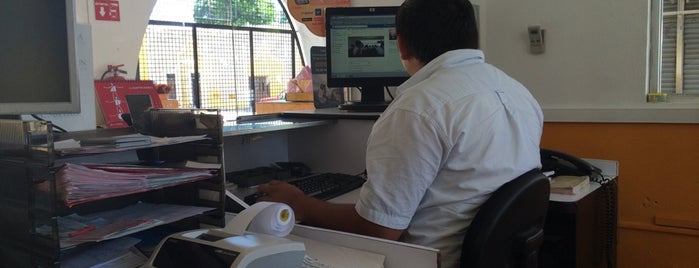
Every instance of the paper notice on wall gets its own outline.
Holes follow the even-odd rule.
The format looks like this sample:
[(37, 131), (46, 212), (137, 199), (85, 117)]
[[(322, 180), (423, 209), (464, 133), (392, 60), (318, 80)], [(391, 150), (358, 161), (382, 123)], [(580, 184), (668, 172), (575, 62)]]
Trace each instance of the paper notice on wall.
[(328, 87), (327, 82), (327, 72), (326, 47), (314, 46), (310, 48), (312, 80), (313, 82), (314, 104), (315, 108), (325, 108), (336, 107), (344, 102), (344, 97), (343, 88), (339, 87)]
[(325, 16), (324, 9), (328, 7), (349, 7), (351, 4), (351, 0), (288, 0), (287, 5), (290, 13), (293, 18), (303, 24), (314, 34), (321, 37), (325, 37)]
[(137, 100), (141, 100), (145, 102), (150, 102), (152, 108), (162, 108), (162, 104), (154, 86), (153, 81), (147, 80), (95, 80), (94, 82), (98, 113), (98, 125), (108, 128), (125, 128), (129, 126), (125, 114), (130, 115), (129, 120), (133, 119), (128, 103), (127, 96), (149, 96), (146, 98), (137, 98)]

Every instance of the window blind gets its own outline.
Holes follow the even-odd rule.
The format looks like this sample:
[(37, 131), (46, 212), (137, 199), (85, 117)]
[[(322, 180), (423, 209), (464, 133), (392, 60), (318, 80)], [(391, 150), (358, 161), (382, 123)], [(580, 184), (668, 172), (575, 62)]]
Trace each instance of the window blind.
[(661, 89), (664, 93), (673, 94), (699, 94), (699, 1), (693, 0), (663, 0), (663, 11), (662, 56)]

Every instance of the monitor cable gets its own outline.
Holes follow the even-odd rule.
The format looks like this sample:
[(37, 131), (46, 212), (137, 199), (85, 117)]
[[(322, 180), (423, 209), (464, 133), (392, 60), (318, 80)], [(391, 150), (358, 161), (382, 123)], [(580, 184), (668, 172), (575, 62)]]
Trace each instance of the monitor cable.
[(389, 89), (389, 88), (390, 87), (386, 86), (384, 87), (387, 93), (391, 99), (392, 100), (394, 100), (394, 97)]

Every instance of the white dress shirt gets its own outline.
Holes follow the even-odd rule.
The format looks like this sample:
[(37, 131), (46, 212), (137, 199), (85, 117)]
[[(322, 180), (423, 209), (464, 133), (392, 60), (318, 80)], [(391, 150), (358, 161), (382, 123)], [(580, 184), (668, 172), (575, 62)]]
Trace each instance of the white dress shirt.
[(361, 190), (356, 210), (364, 218), (379, 225), (396, 229), (407, 229), (402, 241), (440, 249), (442, 268), (458, 267), (461, 244), (466, 230), (480, 205), (501, 185), (534, 168), (540, 168), (539, 144), (542, 132), (543, 118), (540, 106), (524, 86), (495, 67), (484, 62), (484, 54), (479, 50), (464, 49), (447, 52), (428, 63), (397, 89), (396, 97), (375, 124), (369, 137), (366, 155), (368, 181)]

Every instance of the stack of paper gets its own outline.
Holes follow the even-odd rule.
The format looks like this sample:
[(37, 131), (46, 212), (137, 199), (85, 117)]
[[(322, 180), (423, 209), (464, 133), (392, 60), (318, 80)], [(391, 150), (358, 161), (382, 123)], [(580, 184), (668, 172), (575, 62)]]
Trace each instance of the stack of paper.
[(93, 246), (80, 254), (76, 254), (68, 255), (61, 263), (61, 267), (71, 268), (88, 267), (140, 267), (149, 259), (138, 251), (134, 246), (142, 240), (131, 237), (124, 237)]
[(211, 178), (217, 175), (218, 169), (169, 168), (128, 165), (121, 165), (81, 164), (65, 163), (57, 173), (57, 190), (64, 201), (68, 206), (111, 197), (126, 195), (189, 182)]
[[(93, 226), (94, 228), (79, 235), (68, 237), (61, 237), (60, 242), (62, 248), (69, 248), (85, 242), (96, 242), (123, 237), (135, 233), (165, 224), (171, 223), (186, 218), (201, 214), (215, 208), (209, 207), (192, 206), (169, 204), (156, 204), (140, 202), (120, 209), (104, 211), (85, 215), (68, 215), (73, 220), (78, 221), (85, 225)], [(69, 227), (64, 226), (65, 220), (61, 217), (59, 217), (58, 227), (61, 232)]]
[(84, 139), (80, 141), (81, 146), (101, 146), (106, 147), (119, 148), (140, 146), (151, 145), (151, 137), (137, 133), (135, 134), (121, 135), (117, 136), (101, 137)]
[[(140, 147), (159, 146), (184, 143), (189, 142), (203, 140), (207, 139), (206, 135), (181, 136), (173, 137), (163, 137), (149, 136), (138, 134), (133, 134), (131, 135), (121, 136), (121, 138), (116, 137), (116, 140), (121, 142), (114, 142), (115, 137), (105, 138), (84, 139), (78, 142), (78, 145), (82, 144), (82, 146), (75, 146), (75, 141), (63, 141), (57, 146), (55, 142), (54, 144), (57, 154), (62, 155), (89, 154), (125, 151)], [(149, 141), (138, 141), (139, 139), (143, 140), (147, 139)], [(127, 136), (136, 136), (133, 139)], [(89, 145), (91, 144), (102, 144), (100, 145)]]

